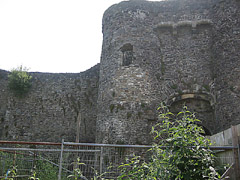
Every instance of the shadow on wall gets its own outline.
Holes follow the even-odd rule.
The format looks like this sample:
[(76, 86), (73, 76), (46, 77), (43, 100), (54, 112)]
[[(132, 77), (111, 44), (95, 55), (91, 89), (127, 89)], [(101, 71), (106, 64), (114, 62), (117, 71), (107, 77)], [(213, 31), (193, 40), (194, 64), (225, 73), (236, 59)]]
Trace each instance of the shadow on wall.
[(170, 111), (176, 114), (181, 111), (183, 106), (185, 105), (188, 107), (189, 111), (196, 113), (196, 118), (202, 121), (198, 124), (201, 126), (202, 126), (205, 131), (205, 135), (212, 135), (214, 132), (214, 109), (212, 105), (211, 106), (210, 98), (205, 98), (209, 96), (208, 95), (194, 94), (185, 94), (172, 98), (174, 99), (170, 102), (169, 103), (170, 107)]

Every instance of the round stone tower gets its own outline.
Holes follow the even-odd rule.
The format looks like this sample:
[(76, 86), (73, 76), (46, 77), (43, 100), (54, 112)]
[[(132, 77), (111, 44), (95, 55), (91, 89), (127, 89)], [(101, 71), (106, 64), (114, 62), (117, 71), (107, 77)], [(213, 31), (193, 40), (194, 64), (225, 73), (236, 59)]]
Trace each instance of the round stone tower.
[(163, 101), (168, 104), (173, 112), (179, 112), (184, 103), (193, 111), (197, 113), (197, 117), (202, 121), (202, 125), (206, 130), (206, 134), (212, 134), (214, 130), (215, 119), (214, 118), (214, 107), (215, 99), (213, 94), (214, 74), (214, 60), (212, 48), (213, 24), (211, 19), (212, 15), (212, 7), (216, 1), (202, 0), (178, 0), (176, 1), (148, 2), (149, 1), (129, 1), (120, 3), (109, 8), (105, 13), (103, 19), (103, 41), (101, 61), (98, 102), (97, 135), (96, 141), (100, 143), (117, 143), (140, 144), (148, 144), (152, 141), (150, 133), (151, 127), (158, 119), (156, 110), (159, 105)]
[[(151, 127), (152, 121), (156, 121), (155, 103), (152, 102), (157, 100), (154, 94), (153, 82), (156, 80), (150, 74), (148, 66), (152, 66), (151, 61), (152, 58), (157, 57), (157, 51), (159, 42), (149, 23), (151, 23), (148, 11), (134, 6), (145, 6), (145, 2), (124, 2), (113, 6), (106, 11), (103, 18), (103, 45), (101, 61), (99, 90), (98, 107), (97, 134), (97, 142), (106, 143), (131, 143), (145, 144), (149, 142), (149, 130)], [(149, 24), (149, 29), (145, 26)], [(150, 38), (152, 42), (148, 42)]]

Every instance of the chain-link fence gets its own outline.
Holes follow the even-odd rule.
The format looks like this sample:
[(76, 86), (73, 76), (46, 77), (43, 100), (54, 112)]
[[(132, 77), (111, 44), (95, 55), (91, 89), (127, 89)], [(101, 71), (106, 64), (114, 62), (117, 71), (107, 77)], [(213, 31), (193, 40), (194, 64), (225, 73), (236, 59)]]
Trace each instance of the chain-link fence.
[[(15, 179), (24, 180), (28, 179), (30, 176), (34, 176), (34, 172), (41, 180), (67, 180), (69, 176), (74, 174), (74, 169), (79, 171), (81, 173), (89, 180), (98, 174), (105, 178), (111, 179), (115, 179), (120, 173), (118, 168), (120, 164), (126, 162), (126, 159), (130, 159), (135, 156), (139, 156), (143, 159), (146, 160), (150, 159), (151, 153), (148, 149), (152, 146), (134, 145), (121, 145), (101, 144), (79, 143), (61, 142), (63, 143), (45, 143), (23, 142), (12, 142), (0, 141), (0, 179), (16, 175)], [(218, 162), (223, 162), (224, 157), (228, 163), (234, 162), (232, 151), (235, 148), (231, 146), (226, 147), (211, 147), (219, 155)], [(16, 167), (17, 171), (15, 175), (10, 171), (13, 171), (12, 167)], [(225, 152), (225, 157), (220, 154)]]

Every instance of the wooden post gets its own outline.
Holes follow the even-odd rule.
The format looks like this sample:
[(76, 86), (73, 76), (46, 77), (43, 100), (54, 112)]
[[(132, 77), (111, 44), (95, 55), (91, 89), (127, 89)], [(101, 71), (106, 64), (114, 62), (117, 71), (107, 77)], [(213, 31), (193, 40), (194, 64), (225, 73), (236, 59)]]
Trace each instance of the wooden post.
[(235, 180), (240, 180), (240, 175), (239, 160), (239, 142), (238, 135), (237, 126), (231, 126), (232, 135), (232, 139), (233, 145), (235, 148), (233, 149), (234, 163), (234, 168)]
[(77, 119), (76, 132), (76, 143), (79, 143), (80, 139), (80, 134), (81, 120), (81, 112), (79, 112)]

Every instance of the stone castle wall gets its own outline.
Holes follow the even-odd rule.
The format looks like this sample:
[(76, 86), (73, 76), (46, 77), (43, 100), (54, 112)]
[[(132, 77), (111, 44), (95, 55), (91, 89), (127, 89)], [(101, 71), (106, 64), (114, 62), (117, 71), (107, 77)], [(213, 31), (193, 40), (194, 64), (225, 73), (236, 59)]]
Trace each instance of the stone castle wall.
[(214, 26), (213, 45), (212, 47), (214, 55), (214, 64), (215, 88), (214, 90), (216, 98), (215, 109), (215, 113), (218, 126), (217, 132), (224, 130), (228, 128), (232, 125), (240, 124), (240, 117), (239, 119), (240, 109), (240, 98), (239, 94), (240, 90), (240, 50), (239, 52), (240, 44), (240, 0), (233, 0), (231, 1), (220, 1), (213, 6), (213, 10), (214, 12), (212, 16), (214, 22)]
[(62, 137), (67, 141), (74, 141), (75, 143), (77, 130), (76, 129), (80, 112), (81, 114), (81, 118), (79, 136), (80, 142), (95, 142), (95, 129), (97, 113), (96, 102), (98, 91), (99, 64), (96, 66), (82, 73), (70, 74), (33, 73), (29, 73), (32, 77), (32, 86), (30, 91), (26, 97), (18, 98), (9, 92), (7, 85), (7, 76), (9, 72), (4, 71), (0, 71), (0, 88), (1, 92), (0, 97), (0, 139), (11, 140), (42, 141), (46, 141), (61, 142)]
[(228, 128), (232, 125), (240, 123), (239, 113), (240, 69), (240, 0), (171, 0), (158, 2), (138, 1), (127, 1), (111, 6), (103, 15), (103, 45), (100, 64), (85, 72), (77, 74), (58, 74), (32, 73), (33, 79), (33, 86), (29, 94), (23, 99), (18, 99), (11, 95), (7, 89), (7, 72), (0, 71), (0, 139), (8, 139), (58, 141), (62, 138), (71, 141), (75, 141), (77, 134), (77, 127), (80, 126), (79, 137), (81, 142), (148, 144), (152, 141), (150, 133), (151, 128), (158, 120), (156, 109), (161, 102), (165, 102), (173, 112), (178, 112), (185, 103), (190, 110), (196, 112), (207, 134), (213, 134)]
[[(99, 95), (98, 99), (99, 111), (97, 122), (97, 141), (107, 143), (147, 143), (151, 142), (149, 134), (151, 127), (157, 120), (155, 109), (159, 106), (160, 102), (165, 101), (170, 107), (172, 111), (179, 111), (184, 103), (193, 111), (197, 112), (197, 116), (201, 121), (208, 134), (213, 134), (230, 126), (234, 121), (235, 125), (240, 122), (237, 117), (239, 113), (239, 99), (235, 99), (238, 95), (239, 59), (239, 27), (239, 12), (240, 8), (239, 1), (195, 0), (175, 0), (158, 2), (136, 1), (123, 2), (113, 6), (106, 11), (103, 18), (103, 46), (100, 71)], [(230, 86), (234, 92), (229, 91)]]

